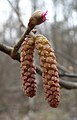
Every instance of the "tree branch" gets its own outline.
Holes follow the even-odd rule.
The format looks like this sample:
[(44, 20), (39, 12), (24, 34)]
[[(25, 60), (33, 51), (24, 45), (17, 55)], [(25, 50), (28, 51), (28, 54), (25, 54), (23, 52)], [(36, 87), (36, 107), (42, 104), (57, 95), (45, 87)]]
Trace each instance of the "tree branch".
[[(11, 58), (20, 62), (20, 56), (18, 52), (15, 57), (15, 58), (11, 56), (11, 55), (13, 48), (2, 44), (0, 44), (0, 51), (1, 51), (6, 54), (10, 56)], [(68, 89), (77, 89), (77, 82), (68, 82), (61, 79), (60, 78), (60, 83), (61, 87)], [(42, 72), (40, 67), (38, 66), (36, 66), (36, 71), (38, 74), (42, 76)]]
[(77, 89), (77, 82), (68, 82), (64, 80), (60, 79), (60, 83), (61, 87), (68, 89)]
[(0, 43), (0, 51), (8, 55), (13, 59), (19, 61), (20, 61), (20, 55), (17, 51), (17, 53), (14, 57), (12, 54), (13, 48), (11, 47)]
[[(60, 84), (62, 88), (71, 89), (77, 89), (77, 82), (68, 82), (64, 80), (60, 79), (58, 80), (60, 80)], [(40, 75), (42, 76), (42, 72), (40, 67), (38, 66), (36, 66), (36, 72)]]
[(21, 45), (24, 40), (24, 39), (26, 36), (27, 35), (31, 32), (32, 36), (34, 34), (30, 31), (34, 28), (30, 28), (28, 25), (27, 29), (26, 27), (21, 19), (18, 11), (17, 12), (17, 8), (16, 10), (15, 8), (10, 1), (11, 0), (7, 0), (10, 5), (18, 17), (19, 22), (21, 23), (22, 27), (26, 29), (26, 30), (24, 34), (23, 34), (18, 42), (14, 47), (12, 53), (12, 59), (14, 57), (15, 58), (18, 51)]
[(24, 34), (23, 34), (18, 42), (14, 47), (13, 53), (16, 54), (14, 53), (18, 53), (17, 52), (21, 46), (21, 45), (24, 40), (24, 39), (26, 36), (27, 35), (31, 32), (32, 28), (27, 27), (27, 28)]
[(18, 17), (18, 19), (20, 23), (21, 26), (26, 29), (26, 28), (20, 17), (20, 15), (17, 9), (15, 9), (15, 8), (12, 4), (10, 0), (7, 0), (10, 5)]
[(0, 43), (0, 51), (4, 52), (5, 53), (10, 56), (11, 56), (11, 51), (12, 53), (13, 48)]
[(77, 74), (73, 73), (72, 74), (68, 73), (59, 73), (59, 76), (62, 77), (66, 77), (77, 78)]
[(58, 70), (59, 68), (62, 72), (63, 73), (70, 73), (70, 71), (69, 71), (63, 66), (58, 63), (57, 62)]

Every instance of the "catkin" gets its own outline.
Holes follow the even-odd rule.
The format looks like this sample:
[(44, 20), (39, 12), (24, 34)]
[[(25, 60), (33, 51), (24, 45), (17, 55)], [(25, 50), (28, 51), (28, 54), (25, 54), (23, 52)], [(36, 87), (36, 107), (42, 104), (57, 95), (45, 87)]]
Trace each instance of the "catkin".
[(21, 76), (23, 83), (23, 88), (24, 92), (28, 97), (32, 97), (36, 95), (36, 87), (37, 89), (36, 84), (35, 76), (36, 74), (36, 70), (34, 64), (33, 65), (34, 59), (33, 61), (34, 54), (33, 56), (34, 52), (35, 44), (34, 45), (33, 37), (29, 37), (25, 38), (25, 39), (21, 46), (21, 60), (20, 58), (21, 64)]
[(42, 35), (37, 35), (35, 38), (35, 46), (38, 51), (38, 53), (40, 61), (40, 65), (42, 68), (42, 75), (44, 87), (45, 98), (48, 102), (50, 106), (56, 108), (58, 105), (60, 101), (60, 90), (59, 79), (57, 66), (56, 59), (54, 52), (54, 51), (46, 37), (45, 37)]

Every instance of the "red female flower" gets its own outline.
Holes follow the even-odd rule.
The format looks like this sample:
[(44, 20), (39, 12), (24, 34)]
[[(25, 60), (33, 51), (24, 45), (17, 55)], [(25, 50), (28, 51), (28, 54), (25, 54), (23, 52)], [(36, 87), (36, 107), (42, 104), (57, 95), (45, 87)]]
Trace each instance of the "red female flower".
[(42, 10), (38, 10), (36, 11), (35, 11), (29, 20), (28, 26), (32, 28), (36, 26), (34, 25), (38, 25), (42, 23), (47, 20), (46, 17), (48, 11), (44, 12), (40, 11)]
[(47, 20), (46, 17), (46, 16), (48, 12), (48, 9), (47, 11), (42, 13), (41, 16), (43, 22)]

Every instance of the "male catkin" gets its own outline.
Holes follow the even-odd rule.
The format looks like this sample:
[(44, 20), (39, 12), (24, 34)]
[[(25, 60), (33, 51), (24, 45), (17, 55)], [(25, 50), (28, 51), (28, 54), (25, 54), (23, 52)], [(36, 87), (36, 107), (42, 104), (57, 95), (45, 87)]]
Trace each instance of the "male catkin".
[(25, 39), (21, 46), (21, 61), (20, 59), (21, 63), (21, 77), (23, 82), (23, 86), (24, 92), (28, 97), (32, 97), (36, 95), (36, 79), (35, 81), (36, 70), (34, 64), (33, 65), (34, 60), (33, 57), (34, 57), (33, 53), (34, 55), (34, 51), (35, 45), (33, 39), (33, 37), (29, 37), (25, 38)]
[(60, 90), (59, 79), (57, 65), (56, 59), (54, 51), (46, 37), (45, 37), (42, 35), (37, 35), (35, 38), (35, 46), (38, 51), (39, 58), (40, 60), (40, 64), (42, 68), (42, 75), (44, 86), (45, 99), (47, 100), (50, 106), (56, 108), (58, 106), (60, 99)]

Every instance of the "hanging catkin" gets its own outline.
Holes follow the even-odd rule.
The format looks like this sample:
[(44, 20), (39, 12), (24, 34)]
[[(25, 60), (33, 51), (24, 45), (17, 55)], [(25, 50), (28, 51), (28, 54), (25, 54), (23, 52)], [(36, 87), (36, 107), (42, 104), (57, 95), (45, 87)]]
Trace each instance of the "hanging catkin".
[(54, 51), (46, 37), (45, 37), (42, 35), (37, 35), (35, 38), (35, 46), (38, 51), (38, 53), (40, 60), (40, 64), (42, 68), (42, 75), (44, 86), (45, 99), (47, 100), (50, 106), (56, 108), (58, 106), (60, 99), (60, 92), (59, 79), (57, 66), (56, 59), (54, 52)]
[(23, 82), (23, 86), (24, 92), (28, 97), (32, 97), (36, 95), (36, 82), (35, 78), (36, 70), (33, 63), (34, 62), (33, 58), (34, 54), (33, 56), (35, 45), (33, 39), (33, 37), (29, 37), (25, 38), (25, 39), (21, 46), (21, 61), (20, 59), (21, 63), (21, 77)]

